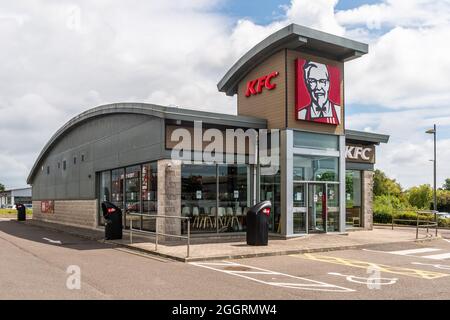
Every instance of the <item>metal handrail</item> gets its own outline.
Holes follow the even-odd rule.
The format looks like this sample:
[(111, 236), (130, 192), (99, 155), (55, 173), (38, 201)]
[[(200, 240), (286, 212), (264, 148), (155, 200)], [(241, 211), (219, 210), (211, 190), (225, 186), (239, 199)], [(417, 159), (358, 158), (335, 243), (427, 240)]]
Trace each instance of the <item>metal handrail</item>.
[[(427, 235), (429, 232), (429, 228), (435, 227), (435, 235), (437, 238), (438, 232), (438, 224), (437, 213), (439, 213), (439, 211), (431, 210), (417, 210), (399, 209), (401, 210), (396, 210), (396, 212), (402, 211), (404, 212), (408, 212), (415, 211), (416, 215), (416, 220), (394, 218), (394, 215), (392, 215), (392, 220), (391, 222), (392, 226), (392, 230), (394, 230), (394, 221), (412, 222), (416, 222), (416, 239), (418, 239), (418, 236), (419, 228), (427, 228)], [(433, 222), (429, 220), (420, 220), (419, 217), (420, 214), (434, 214), (435, 216), (435, 221)], [(420, 224), (423, 223), (425, 224)]]
[(136, 232), (144, 233), (148, 234), (155, 235), (155, 251), (158, 251), (158, 237), (159, 235), (183, 239), (187, 239), (187, 251), (186, 258), (188, 258), (190, 254), (190, 228), (189, 217), (172, 216), (162, 215), (154, 215), (134, 213), (127, 213), (125, 217), (132, 216), (136, 216), (152, 218), (156, 219), (160, 218), (169, 219), (175, 219), (186, 220), (188, 221), (187, 226), (187, 236), (168, 234), (164, 233), (160, 233), (158, 229), (158, 223), (156, 223), (155, 232), (142, 230), (133, 229), (133, 220), (130, 218), (130, 243), (133, 243), (133, 230)]

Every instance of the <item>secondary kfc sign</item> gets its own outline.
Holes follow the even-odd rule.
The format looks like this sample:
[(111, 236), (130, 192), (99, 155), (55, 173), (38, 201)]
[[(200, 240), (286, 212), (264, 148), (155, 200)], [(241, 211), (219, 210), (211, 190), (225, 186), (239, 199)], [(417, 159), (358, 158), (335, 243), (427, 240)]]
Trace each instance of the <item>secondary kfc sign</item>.
[(263, 91), (264, 88), (268, 90), (272, 90), (276, 88), (276, 84), (271, 82), (273, 78), (277, 77), (279, 74), (279, 72), (273, 72), (268, 75), (263, 76), (257, 79), (253, 80), (247, 82), (246, 91), (245, 95), (248, 97), (259, 94)]
[(352, 145), (347, 145), (346, 148), (346, 158), (348, 161), (355, 162), (363, 162), (374, 163), (375, 161), (375, 151), (374, 146)]
[(339, 125), (341, 122), (341, 110), (342, 106), (340, 85), (341, 83), (341, 70), (336, 66), (328, 65), (308, 60), (298, 59), (295, 62), (296, 76), (296, 106), (295, 104), (296, 119), (334, 125)]

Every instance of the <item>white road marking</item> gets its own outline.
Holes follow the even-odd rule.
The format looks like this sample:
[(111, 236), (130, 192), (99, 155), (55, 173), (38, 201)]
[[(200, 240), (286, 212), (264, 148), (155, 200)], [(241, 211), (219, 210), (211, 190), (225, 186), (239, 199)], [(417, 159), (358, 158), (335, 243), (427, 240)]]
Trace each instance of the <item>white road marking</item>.
[[(376, 285), (388, 285), (395, 284), (398, 280), (398, 278), (385, 278), (361, 277), (350, 275), (346, 275), (334, 272), (330, 272), (327, 274), (334, 275), (344, 277), (345, 277), (347, 281), (360, 284), (364, 284), (366, 285), (370, 283)], [(372, 281), (377, 281), (373, 283)], [(382, 282), (385, 281), (387, 282)]]
[(395, 251), (382, 251), (366, 249), (362, 249), (363, 251), (374, 252), (391, 254), (395, 255), (408, 256), (419, 258), (423, 258), (427, 259), (438, 260), (450, 259), (450, 254), (449, 252), (431, 255), (420, 256), (416, 254), (432, 253), (431, 252), (441, 251), (444, 249), (434, 248), (422, 248), (418, 249), (403, 250)]
[(434, 268), (446, 270), (450, 270), (450, 266), (449, 265), (433, 264), (423, 263), (417, 262), (413, 262), (410, 264), (418, 265), (422, 265), (433, 266)]
[(450, 243), (450, 240), (448, 239), (444, 239), (443, 237), (443, 240)]
[(54, 244), (62, 244), (62, 242), (58, 240), (52, 240), (48, 238), (42, 238), (42, 239)]
[(440, 251), (443, 249), (431, 248), (420, 248), (418, 249), (403, 250), (395, 251), (388, 251), (387, 253), (398, 255), (410, 255), (424, 253)]
[[(327, 283), (282, 273), (256, 267), (230, 262), (224, 261), (224, 263), (199, 263), (193, 262), (189, 264), (205, 268), (212, 270), (247, 279), (249, 280), (267, 285), (286, 288), (298, 289), (316, 291), (339, 292), (354, 292), (355, 290)], [(258, 270), (260, 275), (270, 275), (277, 276), (271, 279), (276, 281), (267, 281), (255, 278), (258, 274), (253, 270)], [(227, 267), (237, 267), (248, 268), (251, 269), (247, 271), (217, 268), (218, 266)], [(281, 282), (279, 278), (285, 278), (286, 281)]]
[(233, 273), (237, 273), (252, 274), (264, 274), (269, 275), (274, 273), (270, 272), (256, 271), (255, 271), (233, 271)]
[[(240, 265), (232, 262), (225, 261), (223, 262), (218, 263), (216, 262), (212, 262), (202, 263), (203, 265), (218, 266), (231, 266), (236, 265), (234, 266), (238, 266)], [(190, 263), (193, 264), (195, 263)]]
[(450, 253), (446, 253), (442, 254), (438, 254), (434, 255), (422, 256), (424, 258), (436, 260), (440, 260), (449, 259), (450, 257)]

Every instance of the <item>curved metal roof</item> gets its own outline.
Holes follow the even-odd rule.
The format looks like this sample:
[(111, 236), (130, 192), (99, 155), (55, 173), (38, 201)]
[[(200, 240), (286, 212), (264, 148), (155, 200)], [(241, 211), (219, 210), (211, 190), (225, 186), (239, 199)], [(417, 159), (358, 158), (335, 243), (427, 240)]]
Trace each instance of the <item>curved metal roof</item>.
[(219, 91), (224, 92), (228, 95), (231, 96), (237, 93), (238, 82), (259, 64), (272, 55), (280, 50), (285, 49), (300, 50), (305, 52), (318, 54), (339, 61), (348, 61), (359, 57), (368, 52), (368, 45), (363, 43), (330, 34), (309, 28), (295, 24), (291, 24), (272, 34), (255, 46), (237, 61), (219, 82), (217, 85)]
[(245, 116), (240, 116), (207, 112), (174, 107), (169, 107), (151, 104), (141, 103), (118, 103), (99, 106), (88, 110), (74, 117), (61, 127), (49, 140), (41, 151), (34, 164), (27, 179), (27, 183), (31, 184), (32, 179), (40, 163), (53, 146), (64, 134), (78, 125), (90, 119), (111, 114), (139, 114), (153, 116), (161, 118), (188, 121), (202, 121), (206, 123), (238, 127), (262, 129), (267, 128), (267, 120)]

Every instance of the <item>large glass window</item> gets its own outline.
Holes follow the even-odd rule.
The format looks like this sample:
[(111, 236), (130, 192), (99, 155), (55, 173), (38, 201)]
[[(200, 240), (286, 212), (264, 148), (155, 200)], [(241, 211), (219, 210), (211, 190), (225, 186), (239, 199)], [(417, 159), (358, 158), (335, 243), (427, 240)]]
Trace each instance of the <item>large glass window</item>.
[(124, 192), (124, 169), (114, 169), (116, 170), (112, 170), (111, 174), (112, 178), (111, 195), (111, 202), (115, 205), (123, 210), (124, 208), (123, 198)]
[(306, 224), (307, 204), (306, 202), (307, 192), (306, 188), (307, 184), (305, 183), (294, 183), (293, 190), (293, 234), (304, 233), (306, 232)]
[[(125, 199), (125, 214), (134, 213), (141, 213), (140, 192), (140, 179), (141, 167), (139, 166), (126, 167), (126, 176)], [(126, 221), (126, 227), (129, 227), (128, 221)], [(141, 224), (137, 223), (136, 225), (138, 226)]]
[(242, 231), (246, 229), (245, 217), (244, 212), (248, 211), (250, 195), (249, 194), (250, 167), (246, 165), (218, 165), (218, 172), (219, 204), (217, 213), (218, 217), (217, 219), (219, 232), (225, 232)]
[[(99, 198), (100, 204), (104, 201), (111, 201), (111, 172), (109, 171), (104, 171), (106, 172), (101, 172), (99, 176)], [(102, 212), (100, 212), (99, 217), (99, 225), (104, 225), (104, 220)]]
[(191, 231), (203, 233), (206, 232), (233, 232), (245, 230), (245, 215), (250, 205), (250, 188), (249, 190), (250, 170), (248, 165), (183, 165), (181, 174), (182, 178), (182, 192), (181, 196), (182, 204), (182, 215), (191, 217)]
[(338, 166), (338, 157), (318, 156), (314, 156), (294, 155), (294, 166), (293, 171), (294, 177), (294, 181), (330, 181), (337, 182), (339, 181)]
[(182, 165), (181, 172), (181, 204), (182, 216), (191, 217), (191, 232), (216, 232), (216, 223), (217, 189), (216, 165)]
[[(99, 188), (98, 194), (100, 203), (103, 201), (110, 201), (115, 205), (122, 209), (125, 227), (130, 227), (125, 214), (133, 213), (156, 214), (157, 210), (157, 162), (138, 165), (101, 172), (98, 174), (99, 180), (98, 184)], [(155, 219), (147, 219), (136, 217), (132, 227), (155, 231)], [(99, 224), (104, 224), (100, 205)]]
[(327, 232), (335, 232), (339, 231), (339, 214), (340, 210), (339, 205), (339, 184), (327, 184)]
[(361, 171), (355, 170), (347, 170), (346, 173), (346, 228), (357, 227), (362, 227), (362, 195), (361, 191), (362, 187), (361, 175)]
[[(142, 214), (157, 215), (157, 163), (150, 163), (142, 165), (142, 186), (141, 190), (142, 210)], [(156, 231), (156, 219), (152, 218), (153, 219), (143, 219), (142, 224), (142, 228), (146, 230), (152, 231)]]
[(339, 137), (335, 135), (331, 135), (311, 133), (308, 132), (294, 131), (293, 138), (294, 147), (314, 149), (327, 150), (331, 150), (335, 151), (339, 150)]
[(157, 210), (157, 163), (149, 163), (142, 166), (142, 184), (141, 193), (143, 209), (142, 212), (145, 214), (156, 214)]

